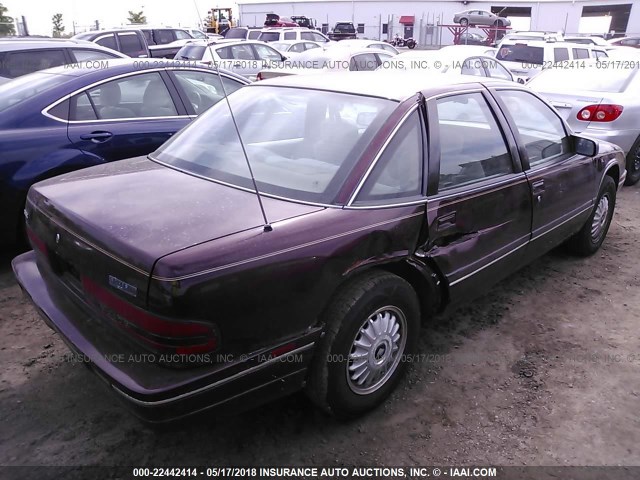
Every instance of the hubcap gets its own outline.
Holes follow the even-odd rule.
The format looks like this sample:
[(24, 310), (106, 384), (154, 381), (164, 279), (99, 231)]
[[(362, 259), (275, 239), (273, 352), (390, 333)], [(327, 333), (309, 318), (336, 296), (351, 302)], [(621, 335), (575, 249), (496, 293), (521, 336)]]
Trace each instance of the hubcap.
[(607, 221), (609, 210), (609, 199), (607, 195), (603, 195), (598, 204), (593, 218), (591, 230), (591, 234), (592, 238), (596, 243), (600, 238), (604, 231), (605, 225)]
[(393, 374), (400, 362), (406, 343), (406, 335), (407, 323), (406, 318), (402, 311), (392, 306), (386, 306), (375, 311), (362, 325), (355, 337), (348, 357), (347, 368), (347, 378), (349, 386), (354, 393), (364, 395), (374, 392), (384, 385)]
[(636, 147), (635, 153), (633, 159), (632, 168), (632, 172), (636, 172), (640, 170), (640, 145), (637, 149)]

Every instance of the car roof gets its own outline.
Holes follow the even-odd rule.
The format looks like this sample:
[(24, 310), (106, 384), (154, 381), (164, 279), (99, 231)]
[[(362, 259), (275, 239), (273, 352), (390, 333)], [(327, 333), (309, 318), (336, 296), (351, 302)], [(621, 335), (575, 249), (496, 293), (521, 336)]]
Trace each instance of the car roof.
[(524, 40), (510, 39), (508, 38), (503, 40), (501, 44), (509, 44), (516, 43), (539, 47), (543, 47), (547, 46), (554, 47), (562, 47), (587, 48), (594, 48), (594, 46), (589, 44), (583, 44), (570, 42), (560, 41), (533, 40)]
[(89, 48), (93, 50), (98, 50), (110, 52), (122, 56), (122, 54), (114, 50), (103, 47), (95, 43), (89, 41), (77, 39), (44, 39), (14, 40), (2, 39), (0, 42), (0, 52), (4, 52), (30, 50), (56, 48)]
[(422, 72), (384, 70), (384, 71), (350, 72), (332, 72), (315, 75), (288, 75), (253, 83), (248, 87), (273, 86), (321, 90), (377, 97), (398, 101), (402, 101), (411, 97), (418, 92), (425, 92), (430, 95), (452, 91), (451, 87), (457, 85), (505, 85), (518, 89), (518, 84), (509, 81), (472, 76), (454, 75), (426, 75)]

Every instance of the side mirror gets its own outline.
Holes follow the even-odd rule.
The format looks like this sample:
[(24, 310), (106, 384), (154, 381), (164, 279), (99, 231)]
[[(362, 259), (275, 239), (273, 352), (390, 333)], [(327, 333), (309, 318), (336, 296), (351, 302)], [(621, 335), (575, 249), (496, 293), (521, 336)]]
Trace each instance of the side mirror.
[(573, 136), (574, 144), (574, 149), (575, 153), (586, 156), (591, 157), (595, 157), (598, 153), (598, 143), (590, 139), (577, 136)]

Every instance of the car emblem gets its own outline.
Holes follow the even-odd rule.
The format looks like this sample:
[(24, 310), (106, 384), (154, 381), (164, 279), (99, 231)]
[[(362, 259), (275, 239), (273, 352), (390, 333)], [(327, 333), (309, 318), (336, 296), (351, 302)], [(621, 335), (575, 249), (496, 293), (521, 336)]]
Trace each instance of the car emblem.
[(137, 287), (134, 286), (123, 281), (112, 275), (108, 275), (108, 281), (109, 285), (131, 296), (136, 297), (137, 295)]
[(24, 216), (26, 221), (28, 221), (30, 217), (29, 211), (28, 211), (26, 207), (23, 212)]
[(55, 242), (57, 244), (59, 244), (61, 238), (59, 233), (56, 233)]

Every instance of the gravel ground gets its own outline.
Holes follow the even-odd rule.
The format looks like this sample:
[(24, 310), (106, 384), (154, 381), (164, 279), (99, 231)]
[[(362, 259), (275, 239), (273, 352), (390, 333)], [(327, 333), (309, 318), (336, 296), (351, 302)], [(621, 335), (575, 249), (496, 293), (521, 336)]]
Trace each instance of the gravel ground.
[(637, 408), (640, 401), (640, 297), (637, 293), (640, 286), (640, 187), (627, 187), (619, 194), (617, 211), (604, 247), (594, 256), (583, 260), (556, 250), (496, 286), (488, 295), (437, 318), (421, 332), (423, 357), (385, 406), (358, 420), (343, 424), (315, 410), (301, 393), (244, 414), (227, 418), (197, 417), (197, 421), (163, 430), (149, 429), (132, 416), (96, 377), (83, 366), (65, 361), (66, 346), (48, 329), (22, 295), (9, 268), (13, 252), (0, 253), (0, 465), (310, 465), (640, 465), (640, 419)]

